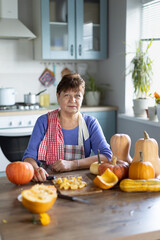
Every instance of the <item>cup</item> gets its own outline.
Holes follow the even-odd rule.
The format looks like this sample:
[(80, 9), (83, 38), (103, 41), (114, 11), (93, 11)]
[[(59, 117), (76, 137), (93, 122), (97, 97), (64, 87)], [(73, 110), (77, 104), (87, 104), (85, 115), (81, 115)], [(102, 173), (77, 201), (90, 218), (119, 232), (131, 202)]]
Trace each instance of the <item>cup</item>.
[(156, 106), (150, 106), (152, 107), (148, 107), (148, 114), (149, 120), (154, 121), (157, 119), (156, 108)]
[(50, 103), (50, 95), (46, 93), (45, 94), (41, 94), (40, 97), (40, 106), (45, 107), (49, 107)]

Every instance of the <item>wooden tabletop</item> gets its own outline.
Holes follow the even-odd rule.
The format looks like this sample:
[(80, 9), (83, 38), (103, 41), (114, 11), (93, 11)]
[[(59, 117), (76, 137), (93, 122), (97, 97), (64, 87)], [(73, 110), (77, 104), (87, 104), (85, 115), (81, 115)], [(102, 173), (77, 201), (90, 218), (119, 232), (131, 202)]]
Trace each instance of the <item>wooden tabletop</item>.
[[(106, 190), (102, 192), (81, 196), (78, 197), (89, 200), (89, 204), (80, 203), (62, 199), (57, 199), (54, 205), (48, 212), (51, 218), (51, 223), (46, 226), (32, 224), (32, 214), (20, 204), (22, 203), (17, 200), (17, 196), (25, 189), (29, 188), (35, 183), (31, 183), (21, 186), (13, 185), (5, 176), (0, 179), (0, 232), (2, 240), (28, 240), (32, 240), (36, 239), (41, 240), (49, 240), (53, 239), (62, 240), (110, 240), (120, 239), (131, 240), (135, 239), (148, 240), (156, 240), (160, 239), (160, 192), (130, 193), (125, 193), (120, 190), (118, 185), (110, 190)], [(81, 172), (88, 174), (88, 171), (79, 171)], [(138, 236), (134, 236), (134, 234), (138, 234)]]

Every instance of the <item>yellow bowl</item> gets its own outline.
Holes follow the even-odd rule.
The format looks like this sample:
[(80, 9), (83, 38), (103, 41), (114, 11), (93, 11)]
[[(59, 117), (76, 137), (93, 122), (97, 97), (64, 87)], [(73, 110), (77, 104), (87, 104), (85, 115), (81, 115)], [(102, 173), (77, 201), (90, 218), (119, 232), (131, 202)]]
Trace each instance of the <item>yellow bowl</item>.
[(36, 184), (31, 188), (27, 190), (22, 191), (22, 202), (23, 206), (33, 213), (43, 213), (47, 211), (52, 207), (55, 202), (57, 198), (56, 188), (53, 186), (52, 185)]

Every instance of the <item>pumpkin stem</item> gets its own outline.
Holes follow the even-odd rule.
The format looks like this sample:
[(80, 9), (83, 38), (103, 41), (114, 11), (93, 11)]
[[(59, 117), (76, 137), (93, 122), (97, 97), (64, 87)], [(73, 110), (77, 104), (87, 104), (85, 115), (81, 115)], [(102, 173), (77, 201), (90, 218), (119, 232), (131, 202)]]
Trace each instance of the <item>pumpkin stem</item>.
[(112, 164), (115, 165), (116, 165), (117, 159), (116, 155), (115, 157), (114, 155), (112, 158)]
[(98, 156), (98, 163), (101, 164), (100, 155), (100, 150), (98, 148), (97, 152)]
[(145, 130), (144, 132), (144, 139), (149, 139), (149, 136), (147, 132)]
[(140, 162), (143, 162), (143, 155), (142, 151), (138, 152), (140, 153)]

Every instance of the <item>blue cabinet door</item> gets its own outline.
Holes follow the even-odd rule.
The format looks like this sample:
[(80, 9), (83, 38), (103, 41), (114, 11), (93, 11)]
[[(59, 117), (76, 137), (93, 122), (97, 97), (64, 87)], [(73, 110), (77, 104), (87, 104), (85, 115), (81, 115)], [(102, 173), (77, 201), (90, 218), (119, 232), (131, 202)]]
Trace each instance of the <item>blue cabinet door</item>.
[[(50, 4), (52, 1), (47, 0), (41, 0), (41, 5), (42, 27), (42, 58), (45, 59), (75, 59), (75, 0), (69, 0), (61, 1), (57, 2), (57, 1), (53, 1), (54, 2), (55, 2), (54, 9)], [(60, 8), (64, 9), (65, 6), (67, 13), (66, 19), (60, 19), (56, 13), (59, 9)], [(55, 17), (53, 16), (52, 18), (52, 8), (54, 11)], [(57, 3), (57, 7), (56, 9), (56, 5)]]
[(117, 112), (114, 110), (110, 110), (112, 111), (106, 111), (90, 112), (85, 112), (84, 114), (92, 116), (96, 118), (100, 124), (102, 128), (104, 135), (108, 143), (110, 144), (110, 138), (116, 133), (117, 129)]
[(76, 45), (76, 58), (79, 59), (105, 59), (107, 56), (107, 0), (89, 0), (91, 1), (85, 0), (76, 0), (76, 40), (77, 38)]

